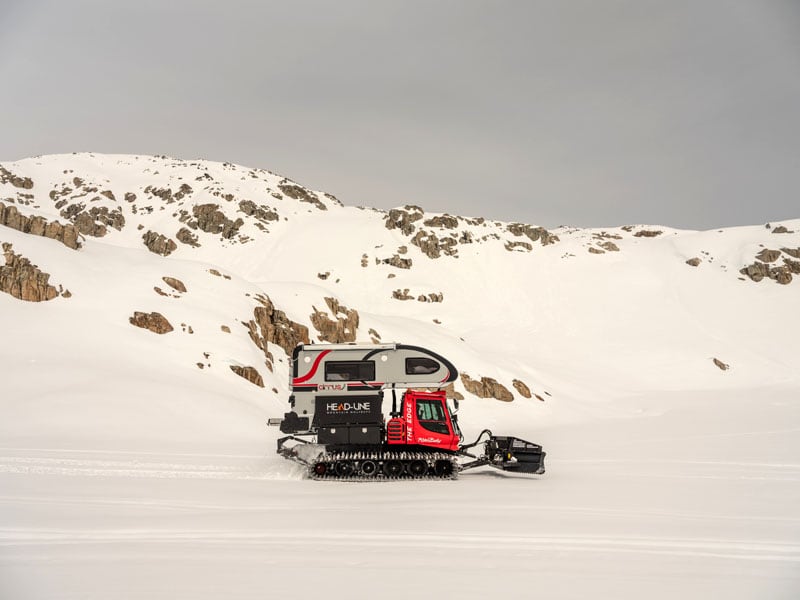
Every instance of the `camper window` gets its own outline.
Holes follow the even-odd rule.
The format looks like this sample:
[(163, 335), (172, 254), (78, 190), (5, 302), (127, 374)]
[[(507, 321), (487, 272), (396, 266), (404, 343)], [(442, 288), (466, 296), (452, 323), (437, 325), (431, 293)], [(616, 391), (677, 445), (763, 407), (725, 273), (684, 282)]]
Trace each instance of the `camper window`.
[(325, 381), (374, 381), (375, 377), (375, 365), (374, 361), (330, 361), (325, 363)]
[(420, 357), (411, 357), (405, 359), (405, 371), (407, 375), (432, 374), (439, 370), (440, 364), (436, 361), (428, 358)]

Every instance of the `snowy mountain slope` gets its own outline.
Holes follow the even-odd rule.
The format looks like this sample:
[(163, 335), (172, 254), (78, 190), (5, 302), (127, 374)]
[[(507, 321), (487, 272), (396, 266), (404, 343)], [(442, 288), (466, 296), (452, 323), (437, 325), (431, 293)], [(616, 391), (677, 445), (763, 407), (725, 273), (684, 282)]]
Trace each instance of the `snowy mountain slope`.
[[(194, 597), (213, 596), (223, 588), (242, 598), (275, 589), (275, 576), (288, 594), (306, 559), (327, 573), (323, 555), (335, 556), (373, 587), (392, 576), (391, 563), (421, 565), (445, 550), (462, 571), (456, 582), (420, 575), (416, 590), (462, 585), (470, 598), (498, 590), (525, 595), (528, 587), (555, 597), (580, 597), (595, 588), (618, 597), (649, 597), (699, 596), (718, 588), (731, 597), (789, 597), (800, 588), (795, 569), (800, 558), (798, 445), (800, 381), (800, 277), (791, 273), (800, 248), (800, 220), (705, 232), (646, 226), (545, 231), (537, 227), (426, 213), (413, 206), (386, 212), (351, 207), (269, 172), (232, 165), (165, 158), (79, 154), (41, 157), (0, 165), (1, 243), (39, 267), (62, 294), (46, 302), (28, 302), (0, 293), (2, 395), (0, 399), (0, 487), (6, 491), (0, 516), (0, 576), (32, 597), (53, 597), (58, 586), (85, 595), (75, 573), (92, 577), (98, 547), (108, 549), (111, 571), (131, 585), (129, 597), (166, 596), (170, 586)], [(548, 452), (548, 474), (537, 481), (480, 473), (453, 484), (401, 492), (333, 485), (324, 492), (272, 453), (276, 436), (263, 422), (286, 411), (288, 361), (283, 349), (270, 341), (265, 354), (248, 332), (262, 297), (319, 340), (319, 322), (359, 318), (354, 338), (415, 343), (436, 349), (472, 378), (491, 377), (515, 396), (512, 403), (475, 397), (458, 381), (464, 432), (471, 438), (484, 427), (541, 442)], [(32, 216), (80, 230), (78, 249), (30, 230)], [(162, 314), (173, 329), (162, 335), (130, 324), (135, 312)], [(209, 556), (220, 557), (238, 578), (196, 570)], [(335, 514), (336, 528), (321, 518), (291, 529), (297, 514)], [(229, 367), (255, 368), (265, 387), (257, 387)], [(354, 595), (350, 587), (333, 577), (332, 596)], [(420, 519), (413, 506), (449, 506)], [(127, 563), (144, 560), (145, 579), (134, 576)], [(759, 282), (739, 271), (758, 263), (753, 273), (773, 273)], [(58, 548), (61, 543), (79, 547), (77, 563)], [(521, 553), (499, 562), (495, 555), (515, 545)], [(143, 558), (157, 551), (174, 571)], [(100, 583), (98, 597), (108, 597), (112, 577)], [(631, 562), (630, 571), (606, 558), (613, 555)], [(533, 397), (524, 398), (514, 380), (528, 385)], [(62, 567), (43, 569), (40, 555)], [(173, 288), (164, 278), (179, 280), (186, 292)], [(542, 568), (530, 579), (533, 557)], [(97, 521), (88, 505), (108, 516)]]

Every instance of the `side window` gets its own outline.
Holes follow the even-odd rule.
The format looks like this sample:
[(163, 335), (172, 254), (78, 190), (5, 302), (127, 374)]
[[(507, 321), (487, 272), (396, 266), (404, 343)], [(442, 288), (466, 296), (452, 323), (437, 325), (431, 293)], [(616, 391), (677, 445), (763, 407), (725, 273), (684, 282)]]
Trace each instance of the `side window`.
[(405, 373), (409, 375), (416, 374), (430, 374), (434, 373), (440, 369), (440, 363), (432, 359), (423, 357), (410, 357), (405, 359)]
[(450, 433), (446, 420), (443, 406), (441, 401), (437, 400), (426, 400), (420, 399), (416, 401), (417, 409), (417, 417), (422, 427), (426, 429), (437, 433), (448, 434)]
[(325, 363), (325, 381), (374, 381), (375, 377), (375, 361), (330, 361)]

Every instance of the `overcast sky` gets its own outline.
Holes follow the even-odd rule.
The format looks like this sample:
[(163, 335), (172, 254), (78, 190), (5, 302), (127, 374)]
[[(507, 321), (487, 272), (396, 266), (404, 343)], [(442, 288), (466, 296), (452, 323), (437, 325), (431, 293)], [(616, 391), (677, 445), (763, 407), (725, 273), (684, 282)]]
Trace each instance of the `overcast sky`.
[(387, 208), (409, 203), (434, 211), (546, 225), (607, 226), (642, 223), (704, 229), (800, 217), (800, 1), (759, 0), (569, 1), (252, 1), (66, 1), (0, 0), (0, 161), (10, 161), (34, 155), (78, 151), (155, 154), (233, 162), (274, 171), (335, 195), (346, 204)]

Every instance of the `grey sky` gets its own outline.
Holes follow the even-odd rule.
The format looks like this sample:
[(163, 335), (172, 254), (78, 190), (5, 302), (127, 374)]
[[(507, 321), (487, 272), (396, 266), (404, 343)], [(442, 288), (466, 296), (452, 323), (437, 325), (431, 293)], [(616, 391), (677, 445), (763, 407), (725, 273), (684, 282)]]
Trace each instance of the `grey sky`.
[(800, 2), (715, 0), (502, 2), (442, 1), (193, 2), (33, 1), (0, 0), (0, 160), (71, 151), (155, 154), (228, 161), (271, 170), (334, 194), (347, 204), (387, 208), (412, 202), (430, 210), (546, 225), (606, 226), (645, 223), (703, 229), (800, 217)]

